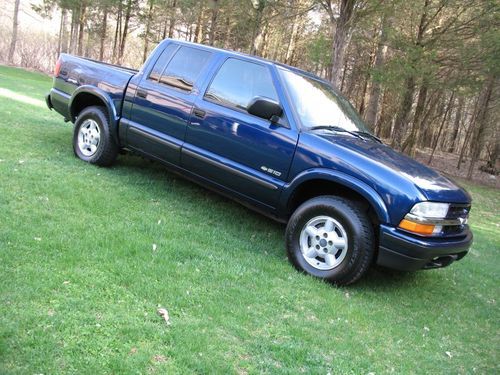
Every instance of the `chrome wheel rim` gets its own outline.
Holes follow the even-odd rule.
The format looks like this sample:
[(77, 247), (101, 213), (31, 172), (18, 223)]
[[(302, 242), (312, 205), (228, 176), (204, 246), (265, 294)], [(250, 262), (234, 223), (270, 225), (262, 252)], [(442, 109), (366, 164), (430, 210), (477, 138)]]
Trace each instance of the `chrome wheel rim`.
[(348, 249), (348, 240), (347, 233), (343, 226), (336, 220), (328, 216), (317, 216), (308, 221), (304, 226), (300, 235), (300, 248), (303, 256), (307, 263), (318, 270), (330, 270), (340, 265), (346, 256)]
[(91, 119), (86, 119), (80, 127), (78, 135), (78, 147), (80, 151), (84, 156), (89, 157), (95, 154), (98, 148), (100, 141), (100, 130), (98, 126), (97, 122)]

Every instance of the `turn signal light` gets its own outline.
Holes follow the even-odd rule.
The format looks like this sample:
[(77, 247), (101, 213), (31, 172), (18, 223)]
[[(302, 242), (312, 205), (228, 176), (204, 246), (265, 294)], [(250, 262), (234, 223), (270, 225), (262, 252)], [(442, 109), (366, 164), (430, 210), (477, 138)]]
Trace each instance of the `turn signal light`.
[(58, 76), (60, 72), (61, 66), (62, 64), (61, 59), (58, 59), (55, 66), (54, 71), (54, 77), (58, 77)]
[(399, 227), (408, 231), (422, 235), (432, 235), (436, 226), (432, 224), (424, 224), (418, 223), (405, 219), (404, 219), (400, 222)]

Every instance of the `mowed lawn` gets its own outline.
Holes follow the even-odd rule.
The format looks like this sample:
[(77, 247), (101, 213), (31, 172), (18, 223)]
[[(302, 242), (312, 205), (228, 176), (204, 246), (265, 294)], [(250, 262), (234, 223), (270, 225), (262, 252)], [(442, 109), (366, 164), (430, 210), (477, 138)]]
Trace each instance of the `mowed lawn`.
[[(104, 169), (86, 164), (74, 157), (71, 144), (72, 126), (44, 106), (43, 97), (52, 84), (48, 76), (0, 66), (0, 374), (237, 373), (377, 374), (384, 373), (499, 373), (500, 338), (499, 288), (500, 191), (466, 184), (474, 199), (471, 221), (475, 236), (473, 248), (464, 260), (445, 269), (412, 273), (384, 272), (375, 268), (358, 284), (341, 289), (296, 272), (286, 259), (283, 239), (284, 227), (168, 172), (158, 164), (131, 155), (121, 155), (113, 168)], [(157, 313), (159, 306), (169, 309), (171, 324), (167, 325)]]

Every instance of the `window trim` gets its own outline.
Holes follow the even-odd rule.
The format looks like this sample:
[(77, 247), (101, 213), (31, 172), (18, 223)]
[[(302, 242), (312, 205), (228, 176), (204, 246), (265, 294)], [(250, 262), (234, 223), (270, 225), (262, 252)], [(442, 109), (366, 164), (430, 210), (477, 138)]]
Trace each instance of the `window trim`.
[[(172, 55), (163, 69), (160, 75), (158, 80), (150, 79), (149, 77), (153, 69), (156, 64), (157, 60), (153, 66), (146, 79), (150, 81), (154, 84), (157, 84), (161, 87), (166, 87), (177, 91), (186, 94), (192, 94), (196, 87), (196, 81), (200, 78), (201, 74), (206, 67), (214, 56), (213, 52), (206, 49), (192, 46), (188, 46), (180, 44), (172, 43), (171, 45), (177, 46), (177, 48)], [(208, 58), (199, 73), (195, 80), (192, 84), (191, 89), (188, 90), (184, 88), (174, 84), (169, 84), (161, 81), (162, 76), (163, 77), (165, 72), (169, 65), (182, 48), (188, 49), (192, 49), (208, 53)], [(172, 75), (169, 77), (177, 77), (177, 76)], [(163, 49), (165, 50), (168, 46)], [(180, 79), (183, 77), (178, 77)]]
[[(256, 116), (251, 114), (245, 109), (232, 105), (228, 105), (224, 103), (209, 99), (206, 96), (215, 78), (218, 74), (226, 62), (231, 59), (233, 60), (237, 60), (256, 65), (264, 67), (268, 72), (277, 97), (277, 101), (279, 105), (283, 108), (276, 85), (274, 81), (271, 69), (268, 65), (260, 62), (251, 61), (247, 59), (236, 56), (227, 56), (222, 62), (214, 73), (203, 94), (201, 98), (202, 100), (219, 106), (239, 112), (264, 121), (269, 121)], [(284, 109), (280, 120), (279, 124), (289, 126)], [(275, 100), (270, 98), (268, 99)]]
[[(172, 43), (168, 43), (163, 49), (163, 50), (155, 61), (148, 73), (146, 77), (146, 80), (159, 84), (159, 80), (163, 74), (163, 73), (170, 62), (175, 55), (177, 53), (181, 46), (178, 44)], [(167, 48), (169, 48), (172, 44), (175, 48), (172, 54), (159, 74), (159, 76), (158, 80), (151, 78), (151, 74), (155, 67), (158, 62)]]
[[(160, 79), (164, 77), (167, 79), (176, 80), (180, 82), (178, 84), (174, 82), (170, 83), (168, 83), (164, 81), (159, 80), (158, 83), (165, 86), (176, 89), (180, 90), (185, 93), (190, 93), (193, 91), (194, 87), (194, 83), (190, 83), (184, 80), (183, 78), (172, 75), (165, 75), (161, 74)], [(182, 86), (182, 82), (186, 83), (184, 84), (186, 85)]]
[[(289, 89), (283, 76), (281, 71), (286, 69), (280, 66), (276, 66), (276, 73), (282, 88), (285, 98), (288, 103), (293, 103), (291, 99), (291, 95)], [(295, 105), (290, 105), (291, 115), (295, 124), (296, 129), (300, 134), (305, 130), (300, 118), (296, 110)]]

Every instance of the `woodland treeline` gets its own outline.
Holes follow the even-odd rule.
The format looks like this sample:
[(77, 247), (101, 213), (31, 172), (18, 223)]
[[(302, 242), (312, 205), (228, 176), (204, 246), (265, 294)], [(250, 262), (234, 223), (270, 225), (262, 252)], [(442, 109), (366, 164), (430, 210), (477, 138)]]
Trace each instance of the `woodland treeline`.
[(45, 0), (32, 8), (48, 19), (58, 13), (60, 21), (59, 32), (44, 46), (26, 29), (20, 34), (17, 16), (19, 0), (15, 0), (12, 21), (3, 34), (12, 36), (0, 46), (0, 59), (15, 64), (38, 68), (42, 61), (53, 63), (61, 51), (138, 68), (158, 42), (165, 38), (177, 38), (243, 52), (282, 62), (311, 71), (328, 80), (348, 97), (375, 133), (396, 148), (413, 156), (417, 150), (426, 150), (430, 162), (436, 151), (457, 154), (456, 168), (467, 169), (468, 178), (477, 167), (492, 174), (498, 174), (499, 141), (500, 61), (500, 6), (497, 0), (248, 0)]

